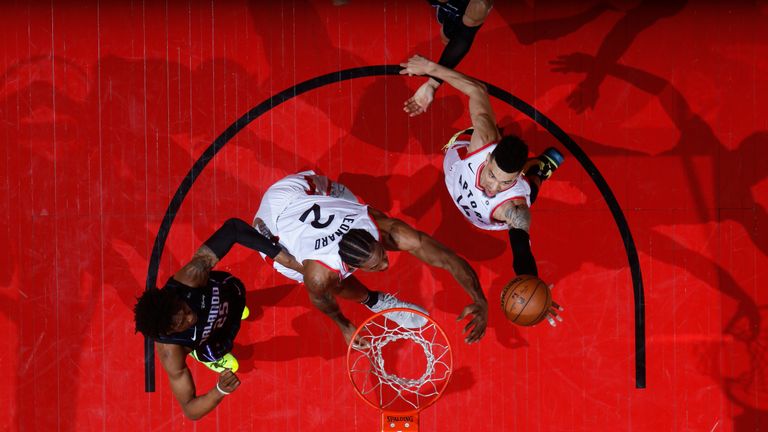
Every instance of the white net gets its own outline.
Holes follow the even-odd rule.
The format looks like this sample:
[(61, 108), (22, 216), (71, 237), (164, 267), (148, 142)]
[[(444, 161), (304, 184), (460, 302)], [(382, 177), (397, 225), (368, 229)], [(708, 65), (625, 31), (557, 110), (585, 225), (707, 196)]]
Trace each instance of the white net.
[(430, 319), (420, 328), (404, 328), (384, 314), (376, 316), (363, 324), (358, 332), (358, 346), (353, 346), (348, 357), (348, 365), (353, 383), (360, 394), (371, 404), (380, 409), (393, 412), (419, 411), (435, 401), (448, 383), (452, 368), (452, 359), (450, 353), (450, 346), (442, 330)]

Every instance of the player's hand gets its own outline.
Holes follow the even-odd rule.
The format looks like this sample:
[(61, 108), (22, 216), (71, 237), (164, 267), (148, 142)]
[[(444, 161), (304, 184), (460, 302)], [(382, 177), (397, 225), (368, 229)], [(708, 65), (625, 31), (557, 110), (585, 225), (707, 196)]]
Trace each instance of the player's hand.
[[(552, 327), (556, 327), (557, 322), (562, 322), (563, 320), (559, 313), (565, 310), (557, 303), (553, 301), (547, 313), (546, 318), (549, 323)], [(550, 292), (554, 288), (554, 284), (549, 284)]]
[(579, 83), (575, 89), (567, 96), (566, 101), (569, 107), (574, 111), (579, 114), (583, 112), (588, 108), (594, 109), (594, 108), (599, 97), (599, 90), (598, 86), (585, 80)]
[(433, 63), (429, 60), (419, 55), (414, 55), (406, 62), (400, 64), (404, 69), (400, 71), (400, 74), (406, 74), (410, 76), (415, 75), (424, 75), (429, 73), (432, 67)]
[(736, 312), (728, 322), (725, 327), (724, 332), (734, 336), (738, 341), (750, 342), (756, 340), (760, 333), (761, 323), (761, 313), (760, 309), (754, 301), (750, 298), (746, 298), (738, 304)]
[(488, 319), (488, 306), (487, 301), (482, 300), (465, 307), (456, 320), (459, 321), (470, 315), (472, 316), (471, 321), (464, 327), (465, 339), (466, 343), (471, 344), (479, 341), (484, 335), (486, 330)]
[(240, 384), (240, 380), (231, 370), (227, 369), (220, 373), (217, 385), (219, 389), (226, 393), (230, 393), (236, 390)]
[[(345, 339), (347, 346), (352, 342), (352, 338), (357, 328), (353, 324), (349, 323), (348, 325), (341, 328), (342, 333)], [(369, 348), (370, 345), (368, 341), (358, 335), (354, 340), (352, 347), (355, 349), (360, 350)]]
[(433, 85), (431, 81), (427, 81), (419, 87), (412, 97), (405, 101), (403, 110), (412, 117), (425, 113), (432, 102), (434, 98), (434, 94), (436, 90), (436, 86)]

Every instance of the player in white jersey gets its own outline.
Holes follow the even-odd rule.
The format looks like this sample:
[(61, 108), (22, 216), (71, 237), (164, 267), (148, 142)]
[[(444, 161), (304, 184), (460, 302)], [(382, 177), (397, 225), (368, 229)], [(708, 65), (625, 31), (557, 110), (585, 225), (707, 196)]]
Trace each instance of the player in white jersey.
[[(404, 67), (400, 74), (427, 75), (438, 78), (451, 85), (469, 97), (469, 111), (472, 122), (472, 128), (455, 135), (445, 147), (444, 167), (446, 186), (454, 202), (467, 219), (478, 228), (489, 230), (508, 230), (513, 256), (513, 267), (516, 274), (539, 275), (530, 246), (529, 228), (531, 219), (529, 207), (535, 199), (542, 182), (550, 177), (563, 160), (562, 154), (554, 148), (549, 148), (536, 158), (528, 160), (528, 147), (522, 139), (512, 135), (501, 137), (485, 86), (475, 79), (416, 55), (400, 65)], [(558, 305), (554, 304), (548, 319), (553, 326), (560, 318), (557, 314)], [(467, 141), (458, 141), (459, 134), (471, 132), (471, 138)], [(403, 109), (408, 112), (407, 106)]]
[[(401, 220), (391, 218), (379, 211), (360, 203), (347, 188), (311, 171), (306, 171), (281, 179), (267, 190), (254, 219), (254, 226), (264, 235), (271, 238), (295, 257), (303, 266), (302, 272), (286, 268), (275, 261), (274, 266), (280, 273), (304, 284), (313, 304), (332, 319), (339, 327), (348, 344), (356, 328), (341, 312), (334, 297), (338, 297), (362, 303), (375, 312), (398, 307), (405, 307), (423, 310), (419, 307), (399, 300), (390, 294), (368, 290), (350, 274), (357, 269), (364, 271), (385, 271), (389, 265), (386, 251), (407, 251), (427, 264), (449, 271), (472, 299), (472, 303), (464, 308), (458, 319), (471, 315), (471, 320), (465, 329), (467, 333), (465, 340), (469, 343), (477, 342), (484, 334), (487, 323), (487, 302), (474, 271), (466, 261), (425, 233), (418, 231)], [(425, 323), (414, 319), (414, 314), (395, 314), (390, 317), (405, 327), (419, 327)]]

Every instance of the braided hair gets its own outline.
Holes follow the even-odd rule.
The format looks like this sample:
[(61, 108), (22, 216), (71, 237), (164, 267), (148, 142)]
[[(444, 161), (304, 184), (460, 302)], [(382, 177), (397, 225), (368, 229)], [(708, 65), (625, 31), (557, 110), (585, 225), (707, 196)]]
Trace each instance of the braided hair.
[(154, 287), (144, 291), (142, 295), (137, 298), (137, 302), (134, 307), (135, 319), (135, 331), (140, 332), (147, 337), (154, 339), (163, 334), (171, 327), (173, 315), (178, 311), (179, 305), (179, 300), (177, 296), (168, 290), (155, 288)]
[(339, 244), (339, 253), (343, 262), (349, 266), (359, 268), (365, 262), (371, 258), (377, 241), (368, 231), (361, 229), (352, 229), (343, 235)]

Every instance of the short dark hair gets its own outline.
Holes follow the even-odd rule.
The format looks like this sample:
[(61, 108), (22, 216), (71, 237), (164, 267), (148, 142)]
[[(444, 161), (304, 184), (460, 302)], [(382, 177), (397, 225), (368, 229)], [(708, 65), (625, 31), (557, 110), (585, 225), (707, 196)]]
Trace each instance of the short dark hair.
[(343, 235), (339, 244), (339, 253), (343, 262), (350, 266), (358, 268), (372, 256), (377, 240), (368, 231), (361, 229), (353, 229)]
[(508, 135), (501, 139), (491, 154), (491, 157), (495, 160), (498, 167), (503, 171), (510, 174), (521, 171), (525, 164), (528, 158), (528, 146), (520, 137), (513, 135)]
[(144, 291), (141, 296), (137, 298), (137, 302), (134, 308), (135, 318), (135, 331), (140, 332), (147, 337), (154, 339), (168, 331), (171, 326), (173, 315), (178, 311), (180, 299), (173, 293), (165, 289), (151, 288)]

